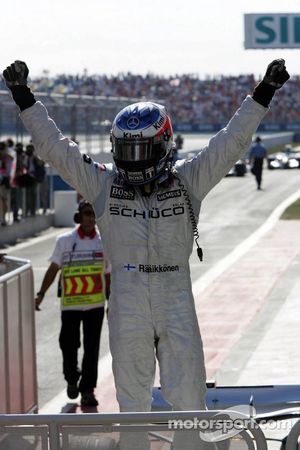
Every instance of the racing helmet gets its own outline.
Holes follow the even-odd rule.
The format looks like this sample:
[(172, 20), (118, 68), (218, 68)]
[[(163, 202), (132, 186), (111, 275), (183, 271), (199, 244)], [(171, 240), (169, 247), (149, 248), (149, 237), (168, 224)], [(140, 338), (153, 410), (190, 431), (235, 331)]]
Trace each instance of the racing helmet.
[(130, 185), (144, 185), (158, 178), (165, 170), (169, 160), (171, 159), (173, 148), (173, 133), (169, 115), (165, 107), (159, 104), (151, 102), (139, 102), (128, 106), (121, 110), (117, 115), (112, 125), (111, 136), (113, 159), (122, 178)]

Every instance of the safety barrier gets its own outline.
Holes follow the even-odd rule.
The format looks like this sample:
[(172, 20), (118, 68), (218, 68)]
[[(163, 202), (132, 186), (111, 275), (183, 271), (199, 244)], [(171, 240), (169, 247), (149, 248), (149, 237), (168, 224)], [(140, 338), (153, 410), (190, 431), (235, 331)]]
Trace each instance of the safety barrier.
[[(186, 448), (194, 448), (191, 444), (191, 438), (199, 440), (195, 448), (200, 448), (199, 428), (192, 428), (189, 424), (206, 424), (213, 419), (215, 425), (217, 420), (220, 427), (228, 421), (230, 411), (226, 411), (226, 418), (223, 411), (219, 418), (217, 415), (220, 411), (213, 410), (211, 411), (168, 412), (133, 413), (95, 414), (25, 415), (0, 415), (0, 450), (17, 450), (24, 448), (43, 450), (108, 450), (117, 449), (120, 434), (128, 443), (127, 439), (132, 439), (132, 445), (131, 450), (137, 449), (141, 450), (148, 447), (144, 440), (147, 432), (151, 445), (151, 450), (183, 449), (182, 444), (175, 444), (172, 437), (176, 435), (178, 443), (183, 435)], [(264, 435), (258, 425), (246, 415), (239, 414), (239, 419), (245, 419), (245, 426), (229, 439), (222, 441), (227, 449), (252, 450), (268, 450)], [(186, 424), (186, 428), (178, 427), (178, 423)]]
[(0, 262), (0, 413), (25, 413), (37, 411), (37, 385), (35, 339), (34, 294), (33, 273), (30, 261), (14, 257), (4, 257)]

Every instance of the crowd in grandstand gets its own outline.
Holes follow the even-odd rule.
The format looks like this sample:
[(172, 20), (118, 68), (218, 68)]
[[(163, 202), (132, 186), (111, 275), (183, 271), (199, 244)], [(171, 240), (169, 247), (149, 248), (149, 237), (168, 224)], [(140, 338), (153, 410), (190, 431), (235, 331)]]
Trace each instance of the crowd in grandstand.
[[(46, 71), (43, 76), (31, 79), (31, 85), (35, 92), (68, 94), (115, 97), (126, 97), (159, 101), (165, 104), (169, 110), (174, 123), (198, 125), (196, 124), (225, 124), (231, 116), (233, 111), (239, 106), (246, 93), (251, 93), (258, 80), (252, 75), (229, 76), (201, 79), (195, 75), (179, 75), (166, 77), (150, 74), (144, 76), (127, 73), (122, 73), (114, 76), (100, 75), (88, 75), (86, 71), (81, 75), (69, 75), (65, 74), (51, 77)], [(280, 91), (273, 101), (278, 105), (270, 112), (265, 120), (270, 123), (274, 122), (295, 123), (299, 122), (300, 116), (300, 77), (293, 77), (286, 86), (284, 90)], [(1, 90), (5, 88), (2, 80)]]

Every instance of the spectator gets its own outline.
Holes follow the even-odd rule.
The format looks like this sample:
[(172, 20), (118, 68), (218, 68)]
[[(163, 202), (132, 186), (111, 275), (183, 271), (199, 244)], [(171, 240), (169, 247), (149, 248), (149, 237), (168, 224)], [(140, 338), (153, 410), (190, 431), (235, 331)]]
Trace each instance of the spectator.
[(181, 134), (178, 134), (175, 139), (175, 142), (177, 151), (182, 149), (183, 148), (183, 144), (184, 140)]
[(42, 207), (44, 215), (48, 207), (48, 201), (49, 189), (48, 180), (46, 176), (46, 170), (44, 161), (38, 157), (39, 156), (34, 155), (34, 176), (36, 183), (36, 196), (37, 204), (38, 208)]
[(14, 145), (14, 141), (10, 138), (6, 139), (6, 141), (7, 149), (8, 153), (13, 160), (15, 155)]
[(23, 174), (25, 169), (24, 162), (24, 158), (23, 143), (17, 143), (14, 149), (14, 155), (13, 160), (14, 162), (13, 171), (11, 174), (11, 210), (13, 214), (13, 222), (20, 222), (20, 217), (19, 215), (22, 204), (22, 193), (21, 188), (19, 185), (18, 180)]
[(255, 141), (255, 144), (252, 145), (250, 149), (249, 156), (250, 163), (251, 167), (251, 172), (255, 177), (257, 185), (257, 189), (261, 191), (262, 174), (263, 168), (263, 164), (264, 160), (267, 156), (267, 151), (265, 147), (262, 143), (262, 139), (258, 136)]
[(181, 134), (178, 134), (175, 139), (174, 142), (175, 142), (175, 146), (173, 152), (173, 161), (175, 162), (180, 159), (181, 159), (181, 157), (178, 153), (179, 150), (182, 149), (184, 140)]
[(6, 227), (7, 223), (6, 215), (9, 209), (10, 203), (10, 182), (11, 172), (13, 157), (9, 153), (8, 148), (6, 142), (0, 142), (0, 224)]
[[(97, 383), (97, 372), (100, 337), (104, 313), (105, 298), (109, 299), (109, 289), (110, 279), (108, 262), (104, 260), (102, 242), (100, 236), (95, 227), (95, 216), (92, 205), (83, 200), (79, 205), (78, 210), (74, 216), (74, 221), (80, 226), (70, 232), (60, 235), (57, 240), (56, 245), (50, 260), (50, 264), (42, 282), (41, 287), (35, 298), (36, 307), (38, 311), (48, 289), (54, 281), (57, 273), (61, 270), (61, 304), (61, 328), (59, 342), (63, 357), (63, 371), (67, 386), (67, 393), (70, 399), (75, 399), (81, 392), (81, 406), (97, 406), (98, 402), (94, 394), (94, 389)], [(84, 351), (81, 369), (78, 368), (77, 360), (80, 343), (80, 323), (83, 323), (83, 339)], [(69, 274), (76, 269), (77, 280), (79, 277), (83, 286), (78, 293), (78, 284), (74, 287), (74, 278)], [(87, 291), (87, 277), (94, 283), (92, 289)], [(82, 275), (78, 275), (78, 268), (81, 268)]]
[(46, 175), (46, 169), (44, 161), (43, 161), (39, 158), (38, 157), (37, 166), (37, 173), (38, 191), (39, 207), (43, 209), (43, 214), (46, 214), (46, 212), (49, 207), (49, 180), (47, 176)]
[(36, 212), (37, 194), (37, 183), (43, 183), (45, 176), (45, 167), (44, 163), (40, 158), (35, 155), (34, 151), (34, 147), (31, 143), (26, 146), (25, 157), (25, 162), (27, 170), (27, 180), (25, 188), (26, 188), (26, 206), (25, 215), (35, 216)]

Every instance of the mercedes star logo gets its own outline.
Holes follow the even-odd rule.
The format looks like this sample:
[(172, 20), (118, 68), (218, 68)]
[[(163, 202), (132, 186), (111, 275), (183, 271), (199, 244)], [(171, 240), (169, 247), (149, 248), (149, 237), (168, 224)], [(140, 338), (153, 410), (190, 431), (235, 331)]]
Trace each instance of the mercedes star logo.
[(127, 125), (129, 129), (135, 129), (139, 126), (140, 122), (140, 120), (136, 117), (130, 117), (127, 121)]

